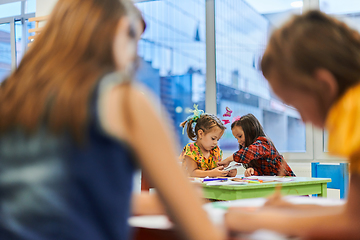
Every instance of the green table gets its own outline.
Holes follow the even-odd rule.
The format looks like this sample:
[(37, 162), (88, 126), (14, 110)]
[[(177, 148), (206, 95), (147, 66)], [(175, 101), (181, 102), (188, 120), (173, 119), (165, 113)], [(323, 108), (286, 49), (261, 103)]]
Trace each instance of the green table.
[(245, 185), (236, 185), (214, 186), (209, 186), (203, 183), (202, 185), (205, 198), (219, 200), (232, 200), (250, 198), (266, 197), (274, 193), (277, 183), (282, 185), (281, 191), (282, 195), (305, 195), (318, 194), (319, 197), (327, 197), (327, 183), (332, 181), (330, 178), (315, 178), (295, 177), (291, 177), (294, 181), (284, 182), (253, 183)]

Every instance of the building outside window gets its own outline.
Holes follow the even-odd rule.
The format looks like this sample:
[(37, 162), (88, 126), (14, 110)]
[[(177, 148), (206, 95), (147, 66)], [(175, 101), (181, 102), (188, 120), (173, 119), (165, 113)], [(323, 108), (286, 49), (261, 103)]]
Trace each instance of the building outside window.
[(206, 50), (205, 37), (205, 0), (184, 0), (180, 1), (168, 0), (161, 1), (146, 1), (135, 4), (141, 11), (147, 24), (147, 28), (140, 41), (138, 53), (140, 58), (140, 67), (138, 72), (137, 79), (147, 85), (160, 98), (170, 117), (180, 145), (183, 146), (190, 141), (179, 126), (191, 113), (194, 104), (198, 105), (200, 109), (205, 109)]
[[(305, 127), (295, 109), (285, 105), (274, 95), (259, 69), (259, 61), (264, 49), (271, 30), (282, 22), (291, 14), (301, 14), (301, 0), (295, 7), (290, 4), (294, 1), (283, 1), (279, 4), (271, 4), (267, 1), (257, 0), (215, 0), (216, 75), (216, 82), (217, 94), (216, 98), (217, 114), (221, 119), (226, 106), (233, 110), (233, 116), (240, 116), (251, 112), (259, 119), (265, 130), (280, 151), (306, 152)], [(167, 0), (161, 1), (141, 1), (136, 4), (141, 11), (147, 23), (147, 28), (139, 44), (139, 54), (141, 61), (139, 72), (137, 78), (144, 83), (158, 95), (172, 119), (174, 128), (181, 146), (185, 145), (189, 140), (178, 125), (190, 114), (194, 104), (205, 110), (206, 52), (206, 17), (205, 0), (185, 0), (181, 1)], [(230, 124), (219, 144), (223, 150), (234, 151), (238, 148), (237, 143), (230, 130)]]
[[(284, 104), (275, 96), (266, 80), (263, 76), (259, 67), (259, 63), (267, 42), (268, 37), (272, 30), (283, 23), (291, 14), (301, 14), (302, 1), (297, 1), (296, 5), (291, 1), (236, 0), (215, 0), (216, 59), (217, 101), (217, 112), (220, 119), (228, 106), (233, 112), (233, 117), (240, 116), (250, 113), (254, 114), (263, 126), (264, 130), (274, 143), (278, 150), (284, 152), (306, 152), (305, 126), (302, 122), (299, 113), (293, 108)], [(238, 149), (238, 144), (232, 135), (229, 125), (221, 141), (221, 149), (234, 151)]]

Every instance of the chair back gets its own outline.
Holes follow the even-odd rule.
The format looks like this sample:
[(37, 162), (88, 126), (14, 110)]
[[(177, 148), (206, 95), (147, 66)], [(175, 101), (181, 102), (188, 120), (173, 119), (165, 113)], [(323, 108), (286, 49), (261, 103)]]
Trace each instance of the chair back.
[(325, 178), (331, 178), (331, 182), (327, 183), (327, 187), (331, 189), (340, 189), (340, 198), (343, 199), (347, 197), (348, 190), (349, 186), (349, 164), (347, 163), (341, 163), (338, 165), (325, 164), (321, 164), (318, 162), (312, 162), (311, 165), (311, 171), (312, 177)]
[(29, 18), (28, 21), (31, 22), (35, 22), (35, 27), (33, 29), (29, 29), (28, 32), (33, 35), (28, 37), (28, 40), (30, 40), (30, 43), (28, 43), (28, 47), (30, 47), (32, 42), (33, 42), (40, 33), (42, 31), (43, 27), (40, 27), (40, 22), (46, 22), (49, 17), (50, 16), (41, 16), (43, 17), (39, 17)]

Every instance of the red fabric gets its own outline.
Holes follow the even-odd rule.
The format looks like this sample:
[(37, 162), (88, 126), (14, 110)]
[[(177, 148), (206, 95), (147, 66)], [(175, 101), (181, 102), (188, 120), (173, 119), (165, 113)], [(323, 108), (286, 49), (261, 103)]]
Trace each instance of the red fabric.
[[(258, 137), (255, 142), (250, 145), (239, 150), (233, 154), (233, 157), (236, 162), (242, 163), (245, 168), (249, 168), (250, 167), (254, 168), (254, 175), (260, 176), (265, 175), (278, 175), (282, 164), (283, 158), (276, 149), (266, 137)], [(284, 176), (295, 176), (289, 165), (285, 162), (284, 166), (285, 166)]]

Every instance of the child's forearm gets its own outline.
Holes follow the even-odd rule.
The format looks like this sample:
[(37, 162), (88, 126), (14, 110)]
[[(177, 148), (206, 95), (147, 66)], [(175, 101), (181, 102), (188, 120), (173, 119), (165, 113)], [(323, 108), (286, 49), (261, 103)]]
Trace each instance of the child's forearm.
[[(233, 231), (246, 232), (251, 232), (260, 229), (266, 229), (271, 230), (288, 235), (302, 236), (307, 235), (320, 223), (334, 226), (335, 224), (345, 220), (343, 213), (332, 213), (324, 214), (324, 212), (320, 213), (311, 213), (298, 211), (297, 213), (290, 211), (279, 211), (279, 209), (275, 208), (259, 211), (255, 214), (244, 211), (230, 209), (225, 218), (225, 221), (228, 228)], [(248, 219), (241, 224), (238, 224), (240, 219)], [(276, 218), (276, 222), (272, 220)]]
[(241, 151), (240, 153), (240, 150), (236, 152), (232, 155), (231, 156), (232, 161), (234, 161), (240, 163), (246, 164), (250, 162), (250, 160), (246, 158), (242, 158), (242, 154), (243, 155)]
[(230, 163), (230, 162), (234, 161), (233, 155), (230, 155), (230, 156), (223, 160), (222, 162)]
[(193, 171), (192, 172), (190, 176), (193, 177), (199, 177), (203, 178), (208, 176), (209, 177), (214, 177), (213, 174), (214, 173), (210, 170), (199, 170), (197, 169)]

